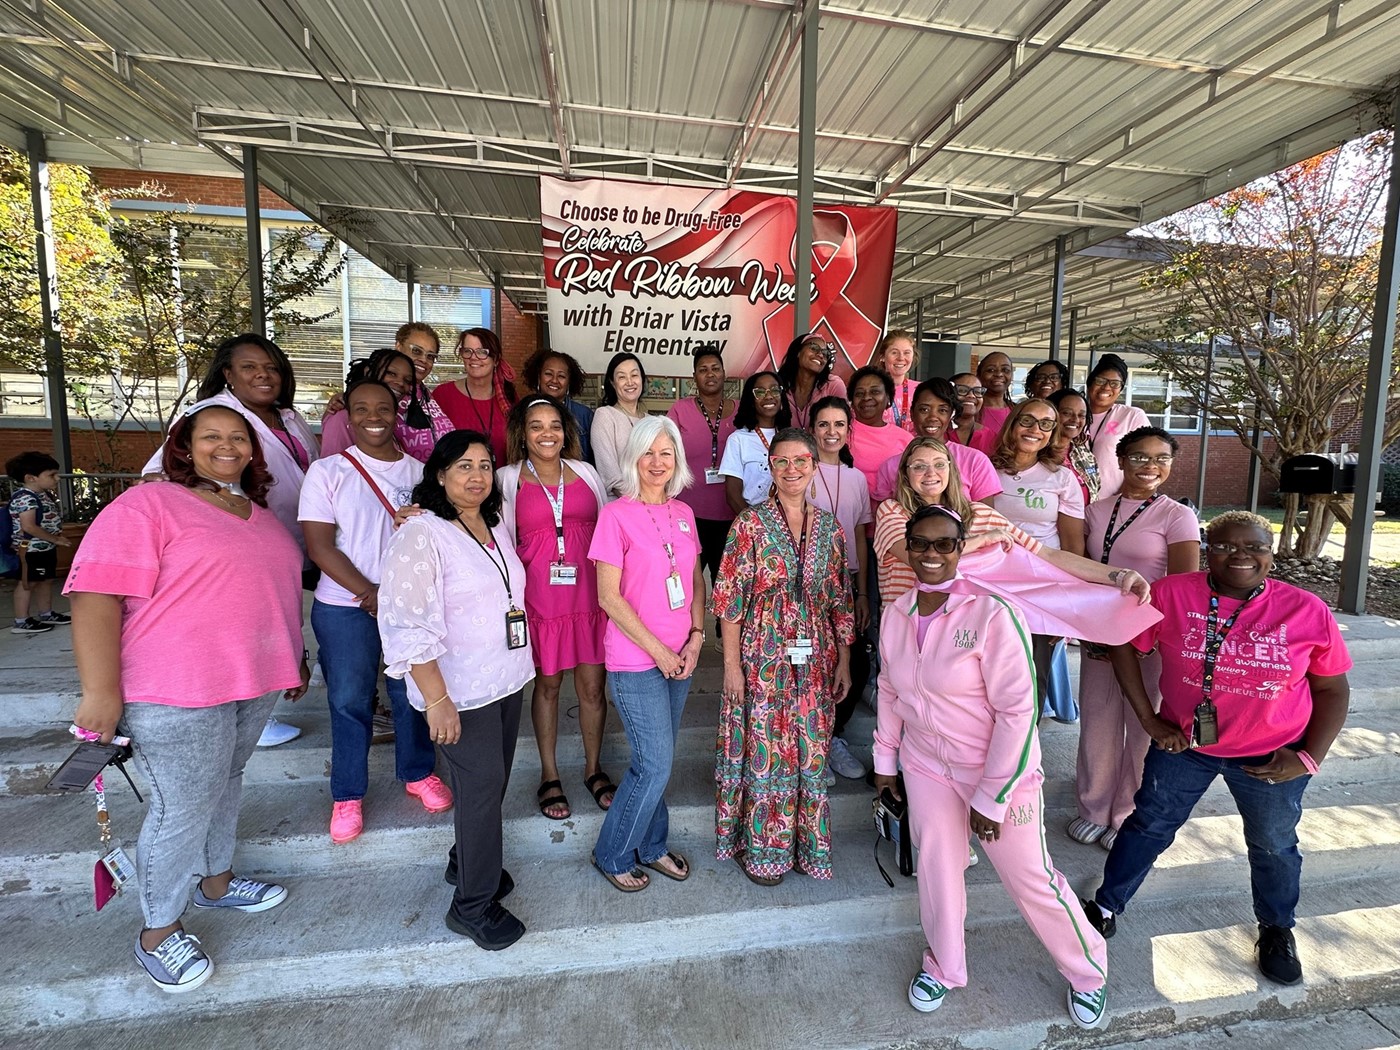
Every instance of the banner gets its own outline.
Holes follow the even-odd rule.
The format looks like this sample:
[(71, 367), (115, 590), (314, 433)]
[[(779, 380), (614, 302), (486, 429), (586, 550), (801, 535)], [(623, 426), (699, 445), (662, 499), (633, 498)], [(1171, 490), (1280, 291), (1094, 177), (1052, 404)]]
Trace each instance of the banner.
[[(692, 353), (699, 344), (719, 343), (729, 376), (743, 377), (765, 368), (776, 369), (794, 335), (796, 201), (790, 197), (744, 190), (677, 187), (600, 179), (568, 180), (541, 175), (542, 232), (551, 346), (574, 355), (586, 371), (601, 375), (614, 353), (635, 352), (649, 376), (689, 376)], [(836, 347), (836, 372), (844, 377), (868, 362), (887, 317), (898, 211), (887, 206), (821, 205), (813, 209), (811, 329)]]

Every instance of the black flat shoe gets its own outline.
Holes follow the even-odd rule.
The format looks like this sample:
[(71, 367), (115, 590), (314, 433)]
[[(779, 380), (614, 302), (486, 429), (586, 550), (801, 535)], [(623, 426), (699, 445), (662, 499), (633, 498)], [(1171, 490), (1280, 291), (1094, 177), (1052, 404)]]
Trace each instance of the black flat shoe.
[(506, 948), (518, 941), (525, 932), (525, 925), (501, 904), (493, 901), (479, 918), (472, 920), (463, 920), (449, 910), (445, 917), (445, 924), (452, 932), (468, 937), (484, 950), (493, 951)]
[(1291, 929), (1260, 923), (1259, 928), (1259, 937), (1256, 943), (1258, 968), (1267, 979), (1282, 985), (1292, 985), (1302, 981), (1302, 967), (1297, 955), (1295, 939)]
[(1092, 900), (1081, 899), (1080, 903), (1089, 922), (1100, 934), (1106, 940), (1112, 938), (1116, 932), (1116, 917), (1111, 915), (1105, 918), (1096, 902)]

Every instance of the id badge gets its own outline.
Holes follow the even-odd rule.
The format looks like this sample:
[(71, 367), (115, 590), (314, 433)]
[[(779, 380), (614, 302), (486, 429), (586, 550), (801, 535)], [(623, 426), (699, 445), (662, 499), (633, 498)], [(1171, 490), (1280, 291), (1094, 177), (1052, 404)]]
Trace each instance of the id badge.
[(706, 485), (714, 485), (723, 484), (725, 479), (718, 468), (707, 468), (704, 473)]
[(525, 613), (518, 609), (512, 608), (506, 615), (506, 626), (508, 642), (508, 648), (512, 650), (523, 648), (528, 644), (527, 622)]
[(667, 577), (666, 587), (670, 609), (674, 611), (682, 608), (686, 604), (682, 579), (679, 574), (674, 573)]
[(577, 586), (577, 565), (553, 563), (550, 565), (549, 586)]
[(811, 639), (799, 637), (790, 642), (787, 647), (787, 652), (790, 662), (793, 666), (806, 666), (811, 656), (814, 647)]
[(1218, 743), (1217, 709), (1210, 700), (1205, 700), (1195, 708), (1193, 722), (1193, 746), (1211, 746)]

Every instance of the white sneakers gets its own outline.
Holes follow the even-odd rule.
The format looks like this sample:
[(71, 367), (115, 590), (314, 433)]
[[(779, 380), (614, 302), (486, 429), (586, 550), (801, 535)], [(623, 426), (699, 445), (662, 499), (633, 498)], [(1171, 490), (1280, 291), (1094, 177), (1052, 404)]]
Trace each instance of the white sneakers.
[(271, 747), (280, 745), (297, 738), (302, 732), (300, 728), (281, 722), (276, 717), (269, 717), (257, 745), (259, 747)]
[(863, 779), (866, 774), (866, 768), (851, 752), (846, 741), (841, 736), (833, 736), (829, 756), (829, 766), (834, 772), (847, 779)]

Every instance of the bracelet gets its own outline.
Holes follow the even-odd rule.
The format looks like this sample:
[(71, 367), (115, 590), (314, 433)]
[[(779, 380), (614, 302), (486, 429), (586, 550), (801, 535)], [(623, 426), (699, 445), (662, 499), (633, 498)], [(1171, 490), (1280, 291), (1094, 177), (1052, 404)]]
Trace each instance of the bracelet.
[(448, 693), (429, 704), (425, 705), (424, 712), (425, 712), (436, 706), (446, 700), (450, 698), (450, 693)]
[(1300, 749), (1295, 752), (1309, 775), (1314, 775), (1318, 773), (1319, 769), (1319, 765), (1315, 759), (1305, 750)]
[(304, 648), (303, 651), (302, 658), (303, 662), (310, 663), (311, 658), (309, 650)]

